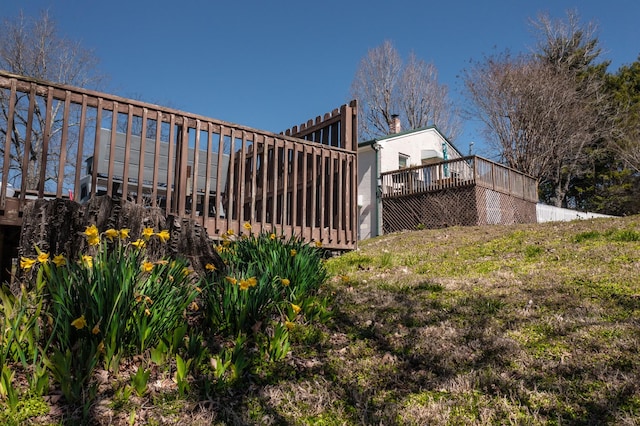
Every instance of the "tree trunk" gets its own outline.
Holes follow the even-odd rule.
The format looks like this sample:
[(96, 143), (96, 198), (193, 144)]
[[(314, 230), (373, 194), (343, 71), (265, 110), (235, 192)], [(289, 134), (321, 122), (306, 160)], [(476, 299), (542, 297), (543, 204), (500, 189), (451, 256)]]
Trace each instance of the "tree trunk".
[(149, 208), (124, 200), (107, 196), (98, 196), (93, 198), (85, 205), (81, 205), (76, 202), (62, 199), (48, 200), (40, 199), (26, 205), (24, 211), (19, 250), (19, 256), (36, 257), (36, 248), (53, 256), (63, 254), (69, 259), (78, 259), (88, 246), (84, 232), (88, 226), (95, 224), (100, 232), (112, 228), (117, 230), (130, 228), (130, 237), (134, 240), (140, 237), (144, 228), (153, 228), (155, 232), (167, 229), (171, 235), (168, 243), (161, 243), (158, 238), (152, 238), (148, 241), (146, 252), (148, 259), (152, 261), (165, 257), (175, 258), (179, 257), (186, 258), (195, 272), (201, 274), (205, 272), (207, 263), (214, 264), (218, 270), (224, 270), (224, 263), (214, 248), (213, 241), (209, 238), (205, 229), (191, 219), (181, 218), (171, 215), (167, 217), (161, 208)]

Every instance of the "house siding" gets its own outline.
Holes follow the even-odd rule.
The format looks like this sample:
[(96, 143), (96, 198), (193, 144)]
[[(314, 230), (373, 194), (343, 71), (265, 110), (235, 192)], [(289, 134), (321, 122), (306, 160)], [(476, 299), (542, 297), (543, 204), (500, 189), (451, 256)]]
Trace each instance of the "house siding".
[[(407, 166), (421, 165), (424, 150), (436, 155), (439, 160), (443, 160), (443, 144), (447, 145), (447, 159), (454, 159), (463, 157), (459, 152), (434, 126), (391, 135), (361, 144), (358, 149), (358, 170), (359, 226), (359, 240), (377, 236), (381, 227), (377, 222), (382, 220), (382, 214), (378, 212), (377, 179), (381, 173), (398, 170), (400, 154), (407, 157)], [(381, 148), (377, 153), (372, 147), (373, 143), (377, 143)], [(380, 170), (377, 170), (377, 154), (379, 158)]]
[(361, 150), (358, 154), (358, 197), (359, 219), (359, 238), (360, 240), (372, 237), (377, 231), (377, 215), (376, 192), (377, 182), (375, 170), (376, 170), (376, 152), (371, 147)]

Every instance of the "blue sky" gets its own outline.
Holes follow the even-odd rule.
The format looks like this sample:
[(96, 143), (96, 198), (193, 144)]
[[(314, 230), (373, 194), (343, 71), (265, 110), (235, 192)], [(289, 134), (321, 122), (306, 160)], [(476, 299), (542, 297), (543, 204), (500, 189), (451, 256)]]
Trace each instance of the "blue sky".
[[(370, 49), (389, 39), (405, 59), (412, 50), (421, 59), (436, 65), (441, 83), (447, 84), (455, 101), (463, 102), (462, 83), (458, 77), (471, 59), (481, 59), (483, 55), (507, 49), (516, 52), (532, 49), (534, 42), (528, 21), (544, 10), (554, 17), (565, 17), (567, 9), (577, 9), (583, 22), (594, 21), (599, 27), (598, 35), (604, 51), (603, 59), (611, 60), (610, 72), (636, 60), (640, 52), (640, 3), (636, 0), (501, 0), (445, 1), (439, 2), (398, 0), (340, 1), (330, 0), (310, 2), (288, 0), (225, 2), (198, 0), (169, 1), (165, 0), (0, 0), (0, 19), (15, 17), (20, 10), (34, 16), (46, 8), (57, 23), (60, 34), (81, 42), (85, 48), (92, 49), (100, 61), (99, 69), (110, 77), (106, 91), (260, 129), (279, 132), (336, 108), (349, 100), (349, 89), (358, 64)], [(461, 151), (466, 152), (471, 141), (475, 142), (475, 151), (488, 156), (475, 122), (466, 122), (463, 133), (454, 143)]]

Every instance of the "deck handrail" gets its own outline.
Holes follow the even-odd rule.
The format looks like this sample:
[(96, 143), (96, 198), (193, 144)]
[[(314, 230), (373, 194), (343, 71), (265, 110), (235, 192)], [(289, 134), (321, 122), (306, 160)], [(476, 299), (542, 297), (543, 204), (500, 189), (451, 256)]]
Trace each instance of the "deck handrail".
[(434, 191), (470, 185), (476, 185), (532, 202), (538, 202), (537, 180), (529, 175), (479, 156), (467, 156), (462, 158), (447, 160), (427, 165), (414, 166), (397, 170), (381, 173), (382, 189), (382, 197), (394, 197)]
[[(306, 140), (297, 134), (278, 134), (178, 110), (96, 91), (24, 77), (0, 70), (0, 99), (9, 118), (0, 122), (0, 146), (4, 153), (0, 158), (0, 224), (20, 224), (21, 211), (29, 191), (38, 198), (80, 197), (83, 184), (87, 196), (98, 193), (129, 198), (136, 202), (165, 209), (166, 213), (190, 218), (202, 224), (213, 237), (230, 229), (242, 233), (244, 221), (251, 223), (254, 231), (271, 230), (320, 242), (328, 248), (345, 249), (355, 248), (357, 236), (356, 175), (357, 177), (355, 102), (333, 111), (313, 124), (313, 130), (322, 135), (342, 129), (350, 129), (327, 143)], [(30, 151), (36, 145), (35, 156), (29, 157), (14, 149)], [(14, 183), (16, 197), (8, 196), (7, 187)]]

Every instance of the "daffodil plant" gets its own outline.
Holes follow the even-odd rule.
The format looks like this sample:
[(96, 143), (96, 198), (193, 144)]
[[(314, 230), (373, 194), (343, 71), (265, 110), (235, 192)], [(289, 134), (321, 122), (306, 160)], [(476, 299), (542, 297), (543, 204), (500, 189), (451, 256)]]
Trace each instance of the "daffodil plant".
[(37, 258), (23, 257), (20, 262), (22, 269), (28, 272), (37, 268), (50, 300), (47, 313), (51, 323), (49, 341), (52, 354), (47, 365), (69, 401), (79, 400), (95, 367), (102, 361), (106, 368), (116, 371), (121, 357), (143, 352), (183, 322), (186, 309), (197, 309), (194, 300), (198, 294), (197, 285), (192, 281), (187, 263), (183, 259), (150, 261), (146, 257), (145, 246), (154, 237), (164, 244), (171, 238), (167, 229), (156, 232), (150, 228), (145, 228), (138, 239), (132, 240), (128, 229), (108, 229), (101, 232), (92, 224), (84, 232), (89, 249), (77, 259), (68, 259), (64, 255), (39, 252)]

